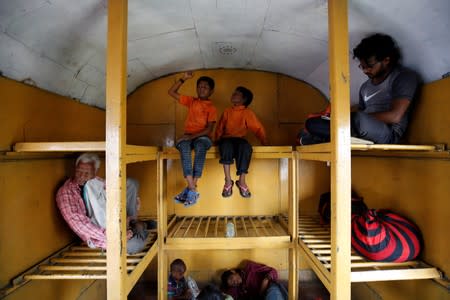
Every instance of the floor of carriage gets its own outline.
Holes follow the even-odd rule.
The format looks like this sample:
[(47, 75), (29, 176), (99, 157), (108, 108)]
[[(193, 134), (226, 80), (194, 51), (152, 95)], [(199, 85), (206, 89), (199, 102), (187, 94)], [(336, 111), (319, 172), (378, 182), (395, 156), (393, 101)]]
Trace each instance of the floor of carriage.
[[(313, 278), (308, 274), (304, 280), (300, 274), (301, 279), (299, 285), (299, 295), (298, 299), (307, 300), (330, 300), (330, 294), (317, 277)], [(142, 281), (138, 283), (130, 293), (127, 300), (157, 300), (157, 286), (156, 282)], [(198, 283), (200, 288), (207, 284)], [(287, 286), (287, 282), (284, 282), (284, 285)]]

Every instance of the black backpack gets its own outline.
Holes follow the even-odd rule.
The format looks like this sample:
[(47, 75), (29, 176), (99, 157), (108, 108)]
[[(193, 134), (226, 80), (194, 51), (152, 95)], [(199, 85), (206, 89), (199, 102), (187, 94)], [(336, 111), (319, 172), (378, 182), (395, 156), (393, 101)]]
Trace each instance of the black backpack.
[[(331, 192), (326, 192), (328, 193), (323, 193), (320, 197), (318, 211), (320, 215), (322, 224), (329, 224), (331, 219)], [(356, 193), (352, 192), (351, 203), (351, 209), (352, 215), (357, 214), (359, 215), (365, 212), (368, 209), (361, 196), (360, 198)]]

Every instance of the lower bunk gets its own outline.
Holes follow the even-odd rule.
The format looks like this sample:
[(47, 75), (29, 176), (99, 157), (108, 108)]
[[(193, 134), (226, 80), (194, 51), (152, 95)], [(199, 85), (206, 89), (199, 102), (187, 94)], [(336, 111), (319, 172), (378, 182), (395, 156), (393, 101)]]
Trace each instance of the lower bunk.
[(281, 215), (260, 215), (220, 216), (172, 216), (169, 220), (165, 247), (168, 249), (241, 249), (264, 248), (289, 248), (291, 240), (287, 223)]
[[(0, 297), (8, 295), (16, 289), (25, 284), (31, 280), (53, 280), (76, 279), (84, 279), (88, 280), (97, 279), (107, 279), (107, 268), (106, 264), (107, 258), (106, 253), (103, 249), (90, 248), (84, 244), (72, 243), (53, 254), (12, 280), (9, 285), (0, 290)], [(156, 255), (158, 250), (156, 230), (150, 230), (143, 250), (137, 253), (127, 255), (127, 274), (134, 277), (139, 277)], [(136, 272), (140, 274), (133, 274)]]
[[(443, 280), (443, 276), (437, 268), (430, 266), (423, 262), (417, 260), (399, 263), (370, 261), (352, 251), (351, 258), (351, 282), (362, 282), (423, 279), (434, 279), (439, 283), (448, 287), (448, 282)], [(299, 217), (298, 234), (299, 232), (299, 246), (309, 264), (328, 290), (331, 291), (331, 243), (330, 226), (322, 224), (319, 216), (304, 215)]]

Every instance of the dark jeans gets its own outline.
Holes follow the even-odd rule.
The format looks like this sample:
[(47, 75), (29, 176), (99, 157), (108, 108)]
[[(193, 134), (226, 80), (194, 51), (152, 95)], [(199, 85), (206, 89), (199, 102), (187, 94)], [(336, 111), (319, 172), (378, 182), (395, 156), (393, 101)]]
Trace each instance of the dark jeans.
[(283, 285), (278, 283), (272, 282), (269, 286), (266, 292), (265, 298), (263, 299), (268, 300), (287, 300), (288, 298), (288, 293), (284, 286)]
[[(370, 115), (362, 112), (353, 112), (351, 115), (351, 136), (373, 141), (374, 143), (381, 144), (394, 144), (399, 142), (401, 136), (394, 131), (392, 127), (376, 119)], [(317, 118), (310, 118), (305, 123), (306, 132), (301, 132), (300, 137), (303, 145), (330, 142), (330, 121), (319, 117)]]
[(230, 165), (233, 164), (234, 160), (236, 161), (236, 174), (239, 175), (248, 173), (248, 171), (252, 154), (252, 147), (245, 138), (232, 138), (224, 138), (219, 141), (220, 160), (218, 161), (222, 164)]
[(370, 115), (365, 113), (359, 112), (353, 112), (351, 116), (351, 120), (352, 136), (372, 141), (378, 144), (394, 144), (399, 142), (401, 137), (399, 134), (392, 129), (392, 126), (387, 125), (387, 124), (376, 119)]

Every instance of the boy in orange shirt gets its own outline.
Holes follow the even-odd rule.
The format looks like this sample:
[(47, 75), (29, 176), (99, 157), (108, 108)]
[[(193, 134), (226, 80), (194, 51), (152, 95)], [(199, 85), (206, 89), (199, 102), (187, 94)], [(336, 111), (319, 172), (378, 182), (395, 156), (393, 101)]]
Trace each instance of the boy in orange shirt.
[(221, 157), (219, 162), (223, 165), (225, 177), (225, 182), (222, 193), (223, 198), (232, 196), (232, 188), (234, 183), (231, 179), (230, 168), (234, 158), (236, 161), (236, 173), (240, 180), (236, 180), (236, 184), (242, 197), (249, 198), (251, 194), (245, 180), (246, 175), (248, 171), (252, 153), (252, 147), (245, 138), (248, 129), (253, 132), (263, 145), (267, 145), (266, 134), (264, 128), (252, 110), (248, 108), (253, 98), (253, 94), (249, 89), (239, 86), (233, 93), (231, 99), (232, 107), (227, 108), (223, 113), (218, 123), (215, 134), (215, 139), (218, 143)]
[[(169, 95), (176, 99), (181, 104), (188, 107), (188, 115), (185, 122), (184, 134), (177, 140), (176, 147), (180, 152), (182, 166), (184, 176), (187, 182), (187, 187), (179, 194), (174, 199), (188, 207), (195, 204), (199, 198), (199, 194), (196, 189), (198, 179), (201, 177), (206, 157), (206, 152), (212, 146), (211, 136), (217, 117), (217, 112), (215, 107), (209, 98), (212, 94), (214, 89), (214, 81), (211, 77), (202, 76), (197, 81), (197, 98), (191, 96), (179, 95), (178, 90), (185, 81), (193, 77), (193, 72), (185, 72), (182, 77), (176, 81), (168, 91)], [(192, 166), (191, 153), (193, 148), (195, 153), (194, 162)]]

